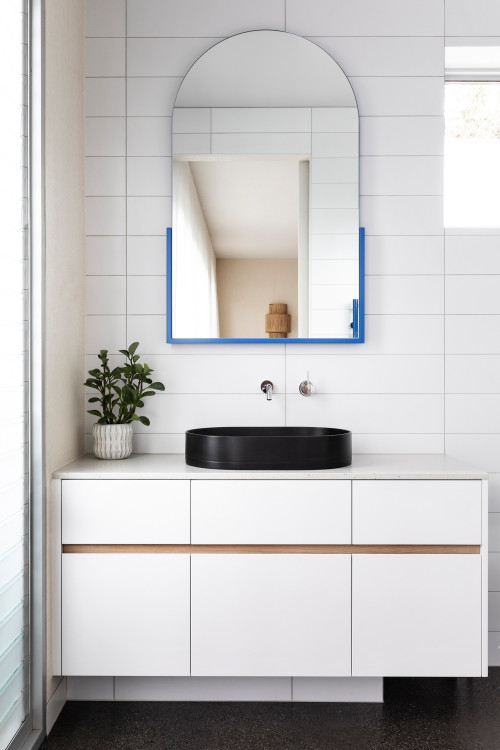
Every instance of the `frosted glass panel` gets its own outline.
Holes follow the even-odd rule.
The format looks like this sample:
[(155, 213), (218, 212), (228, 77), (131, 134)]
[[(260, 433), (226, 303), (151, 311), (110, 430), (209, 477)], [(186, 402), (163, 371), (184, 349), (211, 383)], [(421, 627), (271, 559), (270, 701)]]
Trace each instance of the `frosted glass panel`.
[(0, 30), (0, 89), (2, 93), (2, 117), (0, 121), (0, 199), (2, 207), (2, 249), (0, 255), (0, 322), (2, 333), (2, 365), (0, 377), (0, 396), (2, 407), (0, 418), (0, 565), (0, 750), (4, 750), (16, 735), (29, 711), (28, 668), (28, 544), (27, 407), (28, 402), (27, 363), (27, 299), (28, 238), (27, 115), (27, 46), (24, 31), (27, 26), (24, 2), (3, 3)]

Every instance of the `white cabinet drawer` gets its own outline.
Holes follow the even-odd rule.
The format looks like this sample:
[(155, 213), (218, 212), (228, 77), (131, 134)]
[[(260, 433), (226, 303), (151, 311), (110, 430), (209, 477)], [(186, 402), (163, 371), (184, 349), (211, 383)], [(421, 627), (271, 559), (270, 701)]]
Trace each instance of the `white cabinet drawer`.
[(351, 670), (351, 611), (350, 602), (351, 580), (351, 560), (349, 555), (327, 555), (195, 554), (191, 561), (191, 674), (199, 676), (348, 676)]
[(351, 490), (349, 481), (313, 480), (197, 480), (192, 482), (191, 497), (192, 515), (191, 538), (193, 544), (349, 544), (351, 540)]
[(353, 544), (450, 544), (481, 545), (481, 482), (472, 480), (366, 480), (353, 482)]
[(190, 543), (190, 484), (188, 480), (62, 480), (62, 544), (153, 544)]
[(352, 675), (360, 676), (481, 676), (481, 555), (442, 554), (444, 555), (352, 555)]
[(62, 559), (62, 670), (64, 675), (158, 676), (176, 675), (188, 676), (190, 668), (190, 555), (175, 554), (63, 554)]

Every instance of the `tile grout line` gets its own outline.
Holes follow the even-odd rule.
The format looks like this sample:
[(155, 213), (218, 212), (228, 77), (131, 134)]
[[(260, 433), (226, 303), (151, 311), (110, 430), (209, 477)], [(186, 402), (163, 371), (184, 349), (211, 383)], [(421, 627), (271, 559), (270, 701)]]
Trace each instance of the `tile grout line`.
[(125, 3), (125, 96), (125, 187), (125, 278), (125, 341), (124, 346), (128, 348), (128, 254), (128, 3)]

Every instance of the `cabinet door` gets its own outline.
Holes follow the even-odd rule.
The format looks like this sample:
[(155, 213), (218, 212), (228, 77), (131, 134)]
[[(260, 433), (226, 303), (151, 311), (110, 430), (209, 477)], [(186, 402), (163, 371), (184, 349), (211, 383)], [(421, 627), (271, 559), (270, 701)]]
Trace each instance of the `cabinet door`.
[(64, 554), (62, 564), (62, 674), (67, 675), (105, 675), (128, 676), (189, 675), (189, 555), (133, 554)]
[(191, 652), (192, 675), (233, 676), (345, 676), (350, 674), (350, 605), (351, 561), (349, 555), (234, 554), (216, 555), (192, 555), (192, 589)]
[(456, 555), (452, 554), (430, 555), (382, 555), (353, 555), (352, 570), (353, 601), (352, 610), (352, 674), (358, 676), (481, 676), (481, 555)]

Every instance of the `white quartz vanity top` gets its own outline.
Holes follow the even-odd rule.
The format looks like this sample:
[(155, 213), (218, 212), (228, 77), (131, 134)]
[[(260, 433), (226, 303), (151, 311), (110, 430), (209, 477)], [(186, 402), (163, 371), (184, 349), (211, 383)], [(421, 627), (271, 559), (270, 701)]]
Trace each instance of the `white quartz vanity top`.
[(75, 460), (54, 472), (54, 478), (65, 479), (333, 479), (486, 479), (488, 475), (484, 472), (443, 454), (420, 454), (406, 455), (384, 454), (354, 454), (351, 466), (336, 469), (303, 471), (265, 470), (224, 470), (199, 468), (186, 465), (184, 454), (134, 454), (124, 460), (100, 460), (89, 454)]

